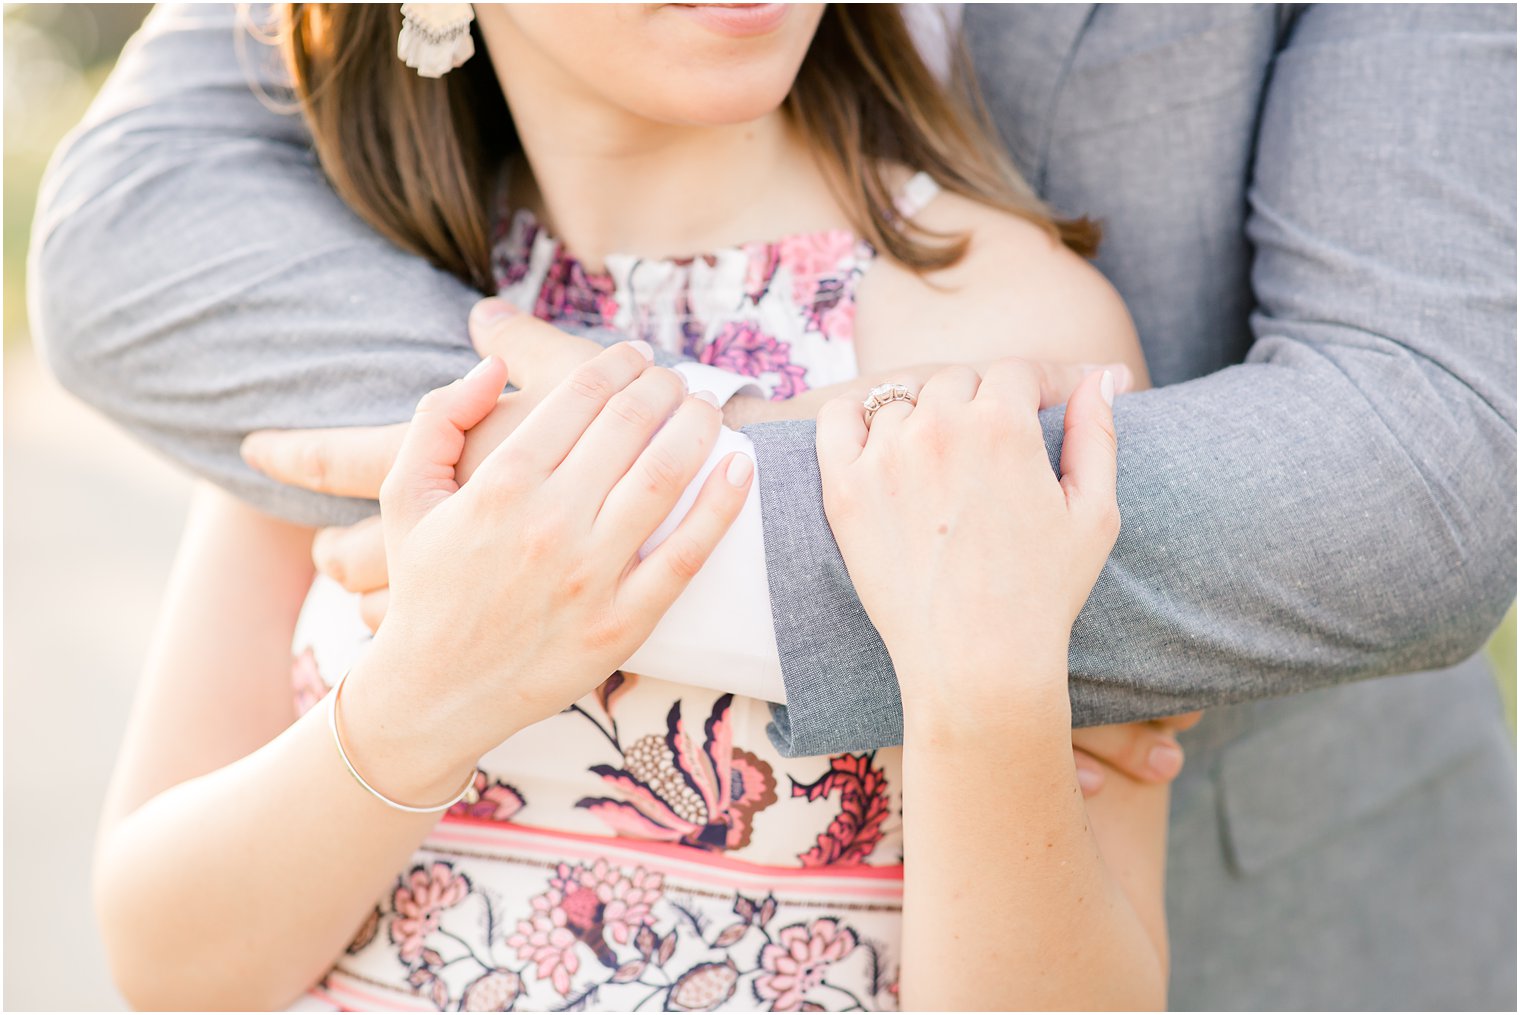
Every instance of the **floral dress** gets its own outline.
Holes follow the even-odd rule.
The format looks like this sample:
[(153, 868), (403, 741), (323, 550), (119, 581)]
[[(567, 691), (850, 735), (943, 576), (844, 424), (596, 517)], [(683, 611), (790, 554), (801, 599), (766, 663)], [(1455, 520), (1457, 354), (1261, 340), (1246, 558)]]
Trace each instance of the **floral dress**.
[[(339, 962), (295, 1007), (332, 1010), (553, 1010), (802, 1011), (895, 1009), (899, 961), (902, 848), (899, 748), (804, 758), (783, 758), (768, 739), (766, 702), (619, 671), (570, 708), (519, 733), (480, 759), (473, 792), (444, 815), (371, 913)], [(550, 322), (608, 326), (748, 378), (775, 400), (856, 376), (853, 334), (856, 286), (876, 252), (847, 229), (807, 233), (676, 261), (609, 256), (606, 273), (590, 273), (525, 212), (502, 217), (492, 258), (501, 294)], [(320, 578), (305, 603), (295, 638), (294, 686), (299, 709), (313, 707), (370, 641), (351, 595)], [(898, 210), (908, 215), (935, 194), (933, 182), (921, 175), (910, 182)]]

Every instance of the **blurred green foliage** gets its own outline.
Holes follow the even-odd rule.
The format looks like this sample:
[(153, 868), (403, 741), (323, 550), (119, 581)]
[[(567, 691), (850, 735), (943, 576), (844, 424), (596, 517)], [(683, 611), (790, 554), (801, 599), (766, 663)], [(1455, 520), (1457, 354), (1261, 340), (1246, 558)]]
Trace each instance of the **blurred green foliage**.
[(4, 10), (4, 177), (3, 199), (4, 341), (7, 351), (26, 343), (25, 259), (37, 188), (48, 158), (64, 134), (77, 123), (132, 32), (140, 25), (151, 4), (6, 4)]
[[(49, 155), (67, 131), (77, 123), (129, 37), (150, 8), (149, 4), (10, 4), (4, 9), (4, 334), (7, 353), (27, 342), (24, 286), (26, 249), (38, 184)], [(1516, 727), (1516, 613), (1513, 606), (1487, 647), (1496, 669), (1512, 735)]]

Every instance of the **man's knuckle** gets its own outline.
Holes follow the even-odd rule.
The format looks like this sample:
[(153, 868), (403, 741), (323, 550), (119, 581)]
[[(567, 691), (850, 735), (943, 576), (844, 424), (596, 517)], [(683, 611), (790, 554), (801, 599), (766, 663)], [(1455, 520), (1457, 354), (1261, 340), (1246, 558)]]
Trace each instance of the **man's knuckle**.
[(299, 476), (309, 485), (320, 488), (327, 484), (329, 471), (329, 462), (325, 447), (314, 441), (308, 441), (302, 445), (298, 452), (296, 465)]

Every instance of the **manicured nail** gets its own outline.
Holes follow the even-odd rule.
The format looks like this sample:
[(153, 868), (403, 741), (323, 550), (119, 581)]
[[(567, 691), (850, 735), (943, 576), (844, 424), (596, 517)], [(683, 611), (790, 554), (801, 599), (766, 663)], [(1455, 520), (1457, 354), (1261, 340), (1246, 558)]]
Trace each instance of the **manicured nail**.
[(472, 322), (477, 325), (486, 325), (509, 317), (516, 316), (519, 312), (517, 307), (504, 299), (493, 297), (488, 297), (477, 302), (472, 309), (470, 317)]
[(472, 379), (485, 372), (492, 364), (496, 358), (493, 354), (483, 359), (468, 372), (465, 376), (466, 381)]
[(1163, 779), (1170, 779), (1175, 778), (1182, 768), (1184, 759), (1183, 753), (1179, 746), (1164, 744), (1153, 747), (1148, 755), (1148, 764), (1154, 774)]
[(1115, 387), (1114, 376), (1111, 370), (1105, 369), (1100, 380), (1100, 394), (1106, 404), (1112, 407), (1114, 401)]
[(703, 401), (715, 408), (719, 407), (718, 397), (712, 392), (707, 390), (704, 390), (693, 393), (692, 397)]
[(1077, 779), (1084, 795), (1088, 795), (1098, 790), (1103, 782), (1103, 777), (1099, 772), (1080, 767), (1076, 771)]
[(733, 487), (743, 487), (749, 479), (753, 470), (753, 465), (749, 457), (741, 453), (733, 456), (726, 467), (725, 478)]
[(654, 358), (654, 353), (652, 347), (647, 341), (639, 340), (633, 340), (629, 344), (639, 351), (648, 361), (653, 362)]
[(1133, 373), (1125, 364), (1109, 364), (1106, 368), (1113, 374), (1116, 393), (1122, 393), (1127, 392), (1133, 389), (1134, 379)]

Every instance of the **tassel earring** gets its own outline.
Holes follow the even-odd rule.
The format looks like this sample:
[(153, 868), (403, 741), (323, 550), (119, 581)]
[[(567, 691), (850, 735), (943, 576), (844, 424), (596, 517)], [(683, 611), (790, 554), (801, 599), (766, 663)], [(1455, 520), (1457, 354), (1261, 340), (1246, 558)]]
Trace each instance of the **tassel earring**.
[(424, 78), (440, 78), (450, 70), (459, 67), (473, 55), (474, 47), (470, 26), (474, 18), (473, 5), (466, 3), (408, 3), (400, 5), (403, 22), (398, 38), (397, 56)]

